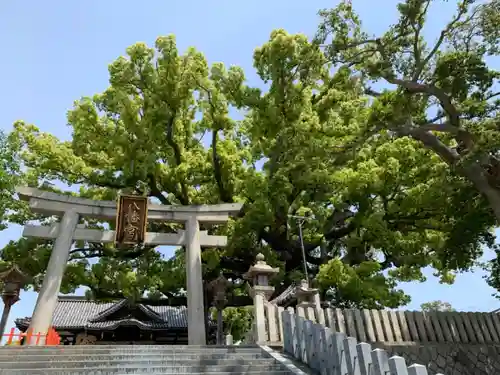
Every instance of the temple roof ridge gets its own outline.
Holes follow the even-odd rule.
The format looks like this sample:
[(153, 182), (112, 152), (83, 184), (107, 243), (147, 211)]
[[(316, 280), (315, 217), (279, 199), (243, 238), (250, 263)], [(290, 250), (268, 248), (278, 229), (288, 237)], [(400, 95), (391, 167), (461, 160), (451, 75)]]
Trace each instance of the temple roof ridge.
[(95, 316), (89, 319), (89, 322), (94, 323), (96, 322), (105, 320), (108, 316), (114, 313), (127, 305), (127, 300), (124, 299), (120, 301), (117, 301), (111, 306), (95, 315)]
[[(143, 304), (137, 304), (136, 307), (149, 317), (151, 321), (140, 321), (135, 318), (127, 318), (115, 320), (106, 320), (106, 316), (108, 316), (122, 307), (126, 307), (127, 300), (103, 301), (95, 301), (87, 299), (85, 296), (60, 296), (54, 313), (53, 326), (56, 329), (83, 329), (112, 330), (120, 326), (128, 326), (135, 325), (142, 329), (183, 329), (187, 328), (187, 308), (184, 306), (151, 306)], [(16, 318), (15, 323), (18, 328), (26, 329), (29, 325), (32, 317)], [(215, 324), (209, 316), (209, 325)]]

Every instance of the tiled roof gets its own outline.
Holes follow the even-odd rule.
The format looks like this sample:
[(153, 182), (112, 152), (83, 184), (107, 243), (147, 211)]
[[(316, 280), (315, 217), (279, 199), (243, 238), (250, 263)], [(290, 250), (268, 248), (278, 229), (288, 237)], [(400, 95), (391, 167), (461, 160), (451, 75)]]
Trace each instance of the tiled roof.
[[(127, 305), (127, 300), (121, 300), (121, 301), (114, 303), (102, 310), (97, 313), (91, 317), (89, 319), (90, 322), (97, 322), (101, 321), (107, 317), (108, 316), (119, 310)], [(60, 298), (59, 303), (63, 302)]]
[[(106, 317), (122, 308), (126, 307), (127, 301), (123, 300), (121, 301), (101, 303), (87, 300), (83, 297), (60, 297), (54, 313), (53, 323), (53, 327), (57, 329), (114, 329), (120, 326), (137, 326), (142, 329), (149, 330), (179, 328), (187, 328), (187, 308), (184, 306), (177, 307), (167, 306), (158, 306), (138, 305), (139, 309), (152, 319), (149, 321), (142, 321), (132, 318), (117, 320), (107, 320)], [(16, 325), (23, 327), (28, 327), (31, 318), (16, 319)]]
[(269, 302), (278, 305), (282, 305), (294, 299), (295, 297), (295, 290), (297, 286), (297, 283), (293, 283), (287, 288), (279, 295)]

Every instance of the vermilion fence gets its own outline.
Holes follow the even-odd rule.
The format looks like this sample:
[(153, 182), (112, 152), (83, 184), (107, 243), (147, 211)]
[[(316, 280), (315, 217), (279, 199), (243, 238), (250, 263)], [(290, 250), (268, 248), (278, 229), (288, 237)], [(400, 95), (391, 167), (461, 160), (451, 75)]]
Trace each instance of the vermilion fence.
[(12, 345), (15, 338), (20, 343), (23, 338), (28, 342), (32, 343), (32, 345), (39, 345), (42, 339), (45, 338), (45, 343), (43, 344), (49, 346), (60, 345), (60, 336), (52, 327), (45, 335), (40, 332), (34, 334), (31, 329), (23, 333), (24, 332), (15, 333), (16, 328), (12, 328), (9, 334), (2, 335), (7, 338), (6, 345)]

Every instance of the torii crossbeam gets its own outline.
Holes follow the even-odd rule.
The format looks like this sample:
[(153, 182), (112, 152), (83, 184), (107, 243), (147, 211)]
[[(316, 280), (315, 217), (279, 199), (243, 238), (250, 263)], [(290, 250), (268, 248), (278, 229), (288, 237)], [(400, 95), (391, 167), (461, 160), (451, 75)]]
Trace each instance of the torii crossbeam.
[[(73, 241), (82, 240), (89, 242), (102, 243), (114, 242), (116, 232), (87, 229), (78, 224), (80, 217), (86, 217), (113, 220), (117, 214), (117, 203), (112, 201), (100, 201), (53, 193), (31, 188), (23, 187), (17, 189), (17, 194), (21, 200), (29, 201), (29, 206), (33, 212), (49, 215), (62, 216), (60, 223), (50, 226), (26, 225), (22, 234), (27, 237), (35, 237), (55, 240), (53, 249), (33, 314), (30, 328), (35, 332), (47, 332), (51, 324), (65, 268)], [(201, 258), (201, 247), (225, 247), (228, 239), (224, 236), (213, 236), (204, 231), (200, 231), (199, 224), (219, 224), (227, 222), (231, 216), (237, 215), (241, 210), (243, 204), (229, 204), (186, 206), (168, 206), (148, 204), (148, 221), (160, 221), (185, 223), (185, 230), (174, 233), (146, 233), (145, 244), (154, 245), (174, 245), (186, 247), (187, 298), (188, 320), (188, 344), (193, 345), (206, 345)]]

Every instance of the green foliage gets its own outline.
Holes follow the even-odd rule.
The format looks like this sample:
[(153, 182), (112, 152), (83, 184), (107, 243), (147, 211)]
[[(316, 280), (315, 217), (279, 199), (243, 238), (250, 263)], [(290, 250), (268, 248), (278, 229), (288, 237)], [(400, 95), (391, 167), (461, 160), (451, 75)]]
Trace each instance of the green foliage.
[[(489, 66), (487, 59), (498, 54), (499, 32), (490, 25), (500, 17), (498, 0), (483, 2), (465, 0), (458, 1), (456, 12), (442, 30), (436, 42), (428, 43), (422, 36), (427, 16), (432, 10), (434, 1), (428, 0), (408, 0), (398, 4), (399, 20), (380, 36), (370, 37), (362, 30), (361, 23), (350, 3), (344, 2), (336, 8), (320, 12), (323, 20), (317, 35), (317, 42), (326, 44), (325, 54), (338, 67), (349, 66), (362, 82), (365, 92), (373, 97), (369, 128), (391, 130), (395, 136), (410, 136), (438, 155), (487, 198), (498, 220), (500, 216), (497, 161), (498, 131), (492, 129), (492, 123), (498, 122), (499, 97), (500, 93), (497, 86), (500, 73)], [(396, 86), (377, 93), (370, 86), (374, 81)]]
[(15, 149), (10, 143), (6, 135), (0, 130), (0, 230), (5, 229), (7, 220), (11, 210), (16, 208), (16, 203), (13, 199), (14, 190), (18, 182), (19, 172), (19, 161), (16, 156)]
[[(245, 335), (250, 331), (253, 320), (253, 306), (248, 306), (244, 307), (226, 307), (223, 311), (223, 330), (225, 335), (231, 334), (233, 337), (233, 341), (236, 342), (244, 339)], [(212, 309), (212, 319), (217, 322), (217, 313), (216, 309)]]
[[(499, 81), (500, 72), (492, 67), (491, 63), (499, 54), (500, 32), (492, 24), (500, 19), (500, 2), (496, 0), (482, 2), (471, 0), (457, 0), (455, 13), (451, 15), (434, 42), (423, 38), (428, 15), (432, 13), (437, 2), (430, 0), (405, 0), (398, 4), (399, 19), (382, 35), (370, 36), (363, 30), (361, 21), (354, 11), (351, 2), (343, 2), (335, 8), (321, 11), (322, 22), (316, 37), (316, 43), (323, 46), (326, 57), (336, 69), (350, 69), (351, 77), (356, 77), (366, 96), (371, 97), (364, 136), (365, 144), (372, 145), (374, 136), (400, 140), (411, 138), (428, 151), (418, 162), (427, 165), (435, 176), (410, 188), (416, 199), (408, 206), (412, 211), (429, 198), (454, 218), (448, 222), (429, 220), (424, 227), (437, 225), (442, 229), (444, 224), (448, 233), (447, 238), (434, 237), (431, 242), (445, 241), (447, 245), (433, 262), (436, 268), (460, 269), (477, 259), (483, 245), (491, 247), (494, 243), (491, 228), (500, 221), (500, 161), (499, 157), (500, 135), (498, 128), (500, 101)], [(499, 286), (494, 281), (498, 276), (492, 273), (489, 284)], [(385, 88), (377, 91), (372, 88), (376, 86)], [(449, 280), (450, 274), (445, 272), (445, 279)]]
[(355, 306), (359, 308), (376, 309), (381, 309), (385, 307), (394, 308), (406, 303), (410, 300), (408, 296), (405, 296), (403, 291), (395, 289), (396, 283), (394, 279), (388, 279), (382, 274), (380, 264), (373, 261), (368, 261), (356, 266), (348, 266), (339, 259), (334, 259), (321, 266), (317, 278), (319, 286), (330, 294), (332, 303), (337, 307), (348, 308)]
[(436, 312), (440, 311), (445, 312), (452, 312), (457, 311), (447, 302), (445, 302), (437, 300), (438, 301), (433, 301), (424, 303), (420, 306), (422, 311), (427, 312)]
[[(119, 58), (109, 66), (110, 87), (102, 93), (76, 101), (67, 118), (72, 130), (72, 141), (61, 141), (26, 122), (17, 122), (10, 138), (22, 160), (29, 185), (56, 190), (50, 183), (58, 180), (69, 185), (80, 184), (79, 197), (113, 200), (121, 193), (143, 194), (162, 204), (209, 204), (223, 202), (244, 202), (244, 216), (225, 225), (208, 228), (210, 233), (230, 236), (228, 248), (203, 250), (204, 278), (208, 283), (222, 272), (235, 284), (229, 295), (240, 296), (247, 294), (241, 278), (261, 251), (269, 264), (280, 267), (281, 272), (273, 281), (278, 293), (291, 283), (305, 277), (297, 223), (289, 217), (307, 212), (313, 214), (302, 226), (309, 275), (317, 277), (323, 292), (339, 306), (380, 308), (405, 305), (410, 299), (396, 287), (397, 282), (424, 281), (421, 269), (431, 265), (444, 282), (452, 282), (454, 272), (469, 269), (481, 254), (481, 247), (494, 241), (489, 229), (493, 221), (485, 202), (467, 179), (448, 168), (448, 164), (415, 140), (397, 136), (379, 126), (396, 121), (409, 112), (424, 116), (427, 104), (419, 97), (410, 99), (398, 92), (387, 92), (372, 102), (365, 97), (365, 81), (354, 74), (360, 69), (382, 77), (388, 68), (374, 59), (335, 69), (331, 62), (336, 52), (332, 47), (325, 51), (302, 35), (291, 35), (282, 30), (273, 31), (268, 41), (254, 52), (254, 65), (261, 80), (269, 84), (267, 91), (248, 86), (242, 69), (216, 64), (209, 66), (203, 55), (192, 47), (180, 54), (172, 36), (158, 38), (154, 49), (140, 43), (127, 48), (127, 56)], [(165, 259), (158, 249), (148, 247), (125, 249), (80, 241), (70, 255), (62, 291), (71, 292), (79, 286), (87, 286), (91, 297), (101, 299), (121, 297), (137, 299), (146, 294), (155, 299), (162, 297), (176, 298), (184, 295), (185, 271), (182, 248), (177, 251), (174, 259)], [(2, 261), (16, 261), (33, 279), (33, 286), (38, 287), (51, 250), (50, 242), (22, 239), (7, 246), (2, 252)], [(363, 37), (362, 32), (346, 33), (348, 28), (358, 23), (347, 5), (342, 5), (337, 13), (324, 14), (337, 24), (324, 27), (325, 33), (337, 26), (336, 46), (348, 47), (350, 40)], [(226, 311), (226, 327), (235, 337), (246, 332), (247, 312), (235, 309)], [(173, 232), (181, 228), (175, 223), (149, 223), (149, 231)], [(114, 223), (83, 219), (81, 223), (92, 228), (114, 227)], [(29, 219), (26, 210), (16, 210), (18, 223)], [(241, 111), (241, 121), (229, 116), (235, 110)], [(341, 19), (348, 14), (353, 19), (344, 26)], [(470, 82), (481, 82), (472, 76)]]

